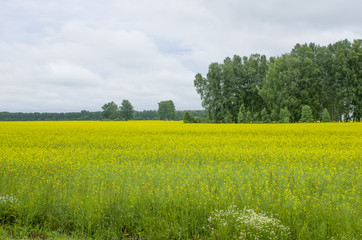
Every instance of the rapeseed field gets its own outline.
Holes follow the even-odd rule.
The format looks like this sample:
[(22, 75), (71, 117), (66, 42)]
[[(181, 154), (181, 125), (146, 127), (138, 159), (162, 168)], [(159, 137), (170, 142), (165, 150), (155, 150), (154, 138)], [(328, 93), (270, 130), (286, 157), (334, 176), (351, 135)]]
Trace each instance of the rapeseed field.
[(362, 123), (268, 124), (185, 124), (181, 122), (147, 121), (130, 121), (126, 122), (0, 122), (0, 228), (15, 238), (30, 238), (34, 235), (44, 239), (51, 239), (51, 233), (55, 232), (81, 239), (283, 239), (362, 239), (361, 193)]

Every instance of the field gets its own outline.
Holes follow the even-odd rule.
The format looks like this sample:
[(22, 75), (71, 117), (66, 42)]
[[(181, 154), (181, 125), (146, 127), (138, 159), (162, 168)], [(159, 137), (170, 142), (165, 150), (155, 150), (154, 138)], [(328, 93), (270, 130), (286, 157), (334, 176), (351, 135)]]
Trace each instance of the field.
[(226, 239), (312, 239), (362, 239), (361, 193), (362, 123), (268, 124), (184, 124), (180, 122), (142, 121), (125, 122), (0, 122), (0, 238), (7, 238), (70, 239)]

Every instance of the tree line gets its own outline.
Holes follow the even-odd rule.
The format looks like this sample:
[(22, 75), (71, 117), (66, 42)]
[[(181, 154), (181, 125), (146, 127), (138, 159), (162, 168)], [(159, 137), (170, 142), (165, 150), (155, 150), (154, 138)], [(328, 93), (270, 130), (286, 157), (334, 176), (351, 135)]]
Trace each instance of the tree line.
[(37, 112), (33, 113), (11, 112), (0, 112), (0, 121), (58, 121), (101, 120), (114, 120), (118, 121), (137, 120), (182, 120), (185, 113), (186, 112), (194, 117), (201, 119), (205, 114), (205, 110), (194, 110), (184, 111), (176, 110), (173, 101), (171, 100), (162, 101), (158, 103), (158, 110), (151, 110), (135, 111), (129, 100), (124, 99), (119, 107), (114, 101), (107, 103), (102, 106), (102, 111), (91, 112), (83, 109), (81, 112), (55, 113), (41, 113)]
[(361, 69), (362, 57), (361, 38), (351, 42), (344, 40), (325, 46), (319, 46), (314, 43), (304, 44), (296, 44), (290, 53), (286, 53), (279, 57), (272, 57), (268, 59), (265, 55), (255, 54), (242, 58), (236, 55), (231, 58), (227, 57), (222, 63), (211, 63), (205, 77), (199, 73), (195, 76), (194, 85), (201, 98), (203, 106), (206, 110), (208, 121), (213, 122), (265, 122), (276, 121), (283, 122), (318, 121), (361, 121), (362, 100)]
[(131, 103), (127, 100), (123, 100), (121, 105), (119, 108), (116, 103), (112, 101), (103, 105), (102, 108), (102, 114), (104, 119), (111, 120), (121, 120), (125, 121), (130, 120), (182, 120), (186, 112), (194, 117), (201, 119), (204, 115), (205, 112), (202, 110), (180, 111), (176, 111), (175, 106), (172, 100), (168, 100), (162, 101), (158, 103), (158, 110), (145, 110), (141, 112), (135, 111)]
[[(83, 110), (80, 112), (52, 113), (42, 113), (36, 112), (32, 113), (12, 112), (0, 112), (0, 121), (95, 121), (108, 120), (103, 116), (102, 111), (91, 111)], [(150, 110), (136, 111), (136, 109), (133, 113), (133, 120), (161, 120), (158, 114), (158, 110)], [(187, 112), (194, 117), (201, 119), (204, 117), (205, 111), (203, 110), (187, 110), (189, 111), (179, 110), (175, 110), (175, 116), (174, 120), (178, 121), (183, 119), (185, 112)]]

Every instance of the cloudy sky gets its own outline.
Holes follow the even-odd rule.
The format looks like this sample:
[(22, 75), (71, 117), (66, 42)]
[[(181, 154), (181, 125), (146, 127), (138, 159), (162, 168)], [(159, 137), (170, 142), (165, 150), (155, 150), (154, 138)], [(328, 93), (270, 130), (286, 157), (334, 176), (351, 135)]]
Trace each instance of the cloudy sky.
[(137, 110), (157, 109), (157, 103), (163, 100), (173, 100), (177, 109), (201, 109), (201, 101), (194, 88), (193, 81), (196, 73), (206, 74), (210, 62), (222, 62), (225, 57), (234, 55), (247, 56), (253, 53), (260, 53), (269, 56), (277, 56), (290, 51), (296, 43), (314, 42), (323, 45), (346, 39), (352, 40), (362, 38), (362, 0), (255, 0), (251, 1), (235, 0), (58, 0), (0, 0), (0, 111), (21, 112), (65, 112), (85, 110), (99, 111), (104, 103), (114, 101), (119, 104), (125, 99), (129, 100)]

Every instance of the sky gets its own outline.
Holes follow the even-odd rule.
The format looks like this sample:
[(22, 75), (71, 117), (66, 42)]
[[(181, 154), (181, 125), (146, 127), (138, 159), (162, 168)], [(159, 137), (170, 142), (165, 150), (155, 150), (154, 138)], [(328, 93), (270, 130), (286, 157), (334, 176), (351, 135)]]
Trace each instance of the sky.
[(313, 42), (320, 45), (327, 45), (344, 39), (353, 40), (362, 38), (362, 0), (256, 0), (250, 1), (240, 0), (73, 0), (0, 0), (0, 111), (19, 112), (75, 112), (83, 110), (100, 111), (103, 104), (112, 101), (120, 105), (123, 99), (129, 100), (136, 110), (157, 110), (159, 101), (173, 100), (177, 110), (191, 110), (202, 109), (200, 98), (192, 84), (196, 73), (206, 74), (210, 63), (223, 61), (226, 57), (235, 55), (246, 56), (255, 53), (264, 54), (268, 57), (281, 55), (290, 51), (296, 44)]

